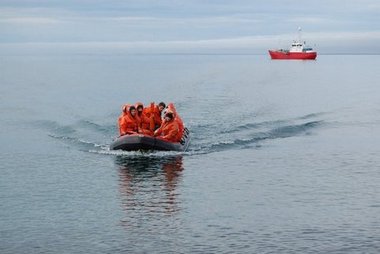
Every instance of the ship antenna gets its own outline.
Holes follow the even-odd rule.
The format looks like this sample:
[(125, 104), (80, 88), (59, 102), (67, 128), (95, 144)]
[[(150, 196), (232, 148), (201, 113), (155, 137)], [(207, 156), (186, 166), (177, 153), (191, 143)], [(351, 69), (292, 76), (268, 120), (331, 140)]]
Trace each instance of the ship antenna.
[(302, 40), (301, 36), (302, 28), (300, 27), (298, 27), (298, 41), (301, 42), (302, 41), (301, 38)]

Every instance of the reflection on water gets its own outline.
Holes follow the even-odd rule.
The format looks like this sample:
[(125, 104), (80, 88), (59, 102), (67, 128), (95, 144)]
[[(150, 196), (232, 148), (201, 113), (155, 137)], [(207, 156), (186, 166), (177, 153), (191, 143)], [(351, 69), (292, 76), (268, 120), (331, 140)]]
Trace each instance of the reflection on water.
[(177, 156), (155, 157), (147, 157), (143, 156), (139, 157), (120, 156), (116, 157), (115, 163), (119, 166), (119, 187), (122, 205), (127, 214), (126, 220), (122, 222), (128, 226), (132, 224), (139, 223), (140, 219), (146, 220), (159, 214), (166, 215), (170, 215), (180, 210), (177, 198), (178, 194), (176, 188), (181, 178), (181, 174), (183, 170), (183, 165), (182, 156)]

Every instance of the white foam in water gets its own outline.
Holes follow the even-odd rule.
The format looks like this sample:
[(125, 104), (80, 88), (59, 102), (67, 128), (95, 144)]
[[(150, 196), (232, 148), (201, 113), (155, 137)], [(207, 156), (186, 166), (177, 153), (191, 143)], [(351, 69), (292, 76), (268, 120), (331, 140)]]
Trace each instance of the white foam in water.
[(87, 152), (108, 155), (119, 155), (135, 157), (137, 156), (140, 157), (164, 157), (177, 155), (181, 155), (190, 154), (186, 152), (168, 151), (131, 151), (115, 150), (111, 150), (107, 147), (103, 146), (101, 150), (90, 150)]

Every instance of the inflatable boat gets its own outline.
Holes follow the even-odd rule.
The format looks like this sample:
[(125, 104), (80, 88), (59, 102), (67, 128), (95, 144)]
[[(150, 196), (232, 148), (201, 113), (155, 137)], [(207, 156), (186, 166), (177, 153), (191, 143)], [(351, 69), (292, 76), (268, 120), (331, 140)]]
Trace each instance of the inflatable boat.
[(139, 150), (148, 150), (171, 151), (185, 151), (188, 147), (190, 140), (190, 134), (189, 130), (185, 127), (184, 133), (180, 142), (171, 142), (163, 140), (159, 138), (154, 137), (140, 134), (136, 134), (128, 135), (121, 136), (114, 140), (110, 145), (110, 150), (138, 151)]

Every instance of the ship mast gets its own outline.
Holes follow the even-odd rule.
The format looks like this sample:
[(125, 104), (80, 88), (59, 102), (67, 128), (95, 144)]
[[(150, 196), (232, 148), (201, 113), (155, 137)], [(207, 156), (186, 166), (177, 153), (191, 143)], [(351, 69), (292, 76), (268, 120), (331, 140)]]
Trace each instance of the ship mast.
[(300, 27), (298, 27), (298, 42), (300, 42), (301, 44), (302, 40), (302, 36), (301, 31), (302, 33), (302, 28)]

